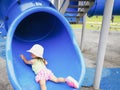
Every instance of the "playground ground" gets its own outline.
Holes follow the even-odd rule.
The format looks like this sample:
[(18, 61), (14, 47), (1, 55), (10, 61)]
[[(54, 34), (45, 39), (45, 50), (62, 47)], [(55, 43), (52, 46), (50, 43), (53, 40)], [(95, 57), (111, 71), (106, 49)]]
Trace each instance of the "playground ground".
[[(101, 82), (102, 80), (101, 87), (100, 85), (101, 90), (119, 90), (120, 86), (120, 68), (119, 70), (120, 64), (120, 31), (110, 31), (109, 34), (107, 44), (106, 54), (105, 57), (104, 68)], [(81, 90), (93, 90), (92, 85), (93, 85), (95, 68), (96, 64), (97, 48), (98, 48), (99, 36), (100, 32), (95, 30), (86, 30), (84, 45), (83, 50), (83, 55), (85, 60), (86, 66), (86, 72), (85, 79), (82, 86), (83, 86)], [(0, 90), (13, 90), (8, 79), (6, 68), (5, 61), (5, 39), (4, 39), (0, 37), (0, 73), (1, 71), (0, 78)], [(81, 30), (80, 29), (76, 29), (74, 30), (75, 36), (76, 38), (79, 45), (80, 45), (81, 34)]]

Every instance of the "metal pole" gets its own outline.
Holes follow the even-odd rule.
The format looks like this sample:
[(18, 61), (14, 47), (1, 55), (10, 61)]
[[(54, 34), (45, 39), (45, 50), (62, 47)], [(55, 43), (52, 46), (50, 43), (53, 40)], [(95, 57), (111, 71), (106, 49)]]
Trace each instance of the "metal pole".
[(57, 9), (59, 11), (61, 7), (64, 0), (56, 0), (54, 1), (55, 5), (55, 6)]
[[(61, 6), (61, 0), (58, 0), (58, 10), (60, 10)], [(62, 0), (62, 1), (63, 1), (64, 0)]]
[(57, 10), (59, 9), (58, 3), (59, 1), (58, 0), (54, 0), (54, 4)]
[[(66, 9), (68, 8), (70, 2), (70, 0), (63, 0), (63, 1), (61, 0), (63, 2), (61, 4), (62, 7), (60, 7), (60, 13), (64, 14), (66, 12)], [(64, 1), (65, 1), (65, 2)]]
[(83, 17), (83, 19), (82, 30), (81, 37), (81, 41), (80, 45), (81, 51), (83, 51), (84, 39), (85, 41), (84, 37), (85, 38), (86, 24), (86, 19), (87, 15), (86, 13)]
[(114, 0), (106, 0), (105, 8), (104, 13), (102, 24), (101, 32), (100, 33), (100, 37), (98, 49), (97, 58), (97, 63), (95, 76), (94, 83), (94, 89), (99, 89), (100, 85), (100, 83), (102, 72), (104, 60), (105, 53), (106, 49), (106, 45), (107, 41), (108, 33), (110, 25), (111, 15), (112, 17), (112, 12), (113, 8)]
[(56, 5), (55, 4), (54, 2), (56, 2), (54, 0), (50, 0), (52, 4)]

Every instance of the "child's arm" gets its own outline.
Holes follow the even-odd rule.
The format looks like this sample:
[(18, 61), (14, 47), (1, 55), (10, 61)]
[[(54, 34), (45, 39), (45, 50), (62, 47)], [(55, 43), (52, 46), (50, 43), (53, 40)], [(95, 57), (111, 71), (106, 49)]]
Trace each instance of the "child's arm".
[(35, 62), (32, 60), (27, 60), (25, 56), (22, 54), (20, 56), (23, 61), (27, 64), (33, 64)]
[(49, 64), (48, 63), (45, 59), (45, 65)]
[(46, 66), (48, 63), (44, 58), (43, 61)]

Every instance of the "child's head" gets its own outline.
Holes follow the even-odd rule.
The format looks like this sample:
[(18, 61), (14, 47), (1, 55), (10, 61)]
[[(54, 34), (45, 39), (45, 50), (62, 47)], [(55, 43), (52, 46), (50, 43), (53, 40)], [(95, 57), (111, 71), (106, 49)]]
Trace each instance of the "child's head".
[(44, 49), (41, 45), (37, 44), (35, 44), (35, 46), (34, 44), (30, 50), (27, 50), (27, 52), (30, 52), (32, 57), (38, 57), (43, 58)]

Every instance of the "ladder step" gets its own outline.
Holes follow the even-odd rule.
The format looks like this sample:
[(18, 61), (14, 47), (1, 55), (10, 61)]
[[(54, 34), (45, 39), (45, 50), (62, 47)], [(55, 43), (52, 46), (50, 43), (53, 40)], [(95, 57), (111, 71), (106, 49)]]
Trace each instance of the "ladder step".
[(71, 24), (77, 24), (77, 22), (68, 22)]
[(94, 2), (96, 0), (69, 0), (72, 1), (76, 1), (74, 2), (83, 1), (87, 1)]
[(72, 11), (74, 12), (70, 11), (68, 11), (64, 13), (81, 13), (82, 14), (86, 12), (76, 12)]
[(67, 18), (80, 18), (82, 16), (64, 16)]
[[(96, 0), (70, 0), (70, 4), (68, 7), (69, 8), (71, 8), (69, 9), (73, 8), (74, 10), (74, 8), (78, 10), (76, 11), (71, 11), (73, 10), (68, 11), (70, 10), (68, 9), (69, 10), (65, 12), (65, 16), (66, 15), (65, 17), (69, 22), (71, 24), (83, 23), (79, 21), (80, 19), (81, 18), (86, 14), (91, 6), (93, 6), (93, 5), (95, 1)], [(74, 2), (79, 4), (76, 5), (75, 4), (74, 6)], [(73, 5), (71, 5), (72, 2), (73, 4)], [(71, 15), (71, 16), (70, 17), (70, 15)]]
[(88, 4), (87, 6), (86, 6), (74, 5), (69, 5), (68, 8), (89, 8)]

